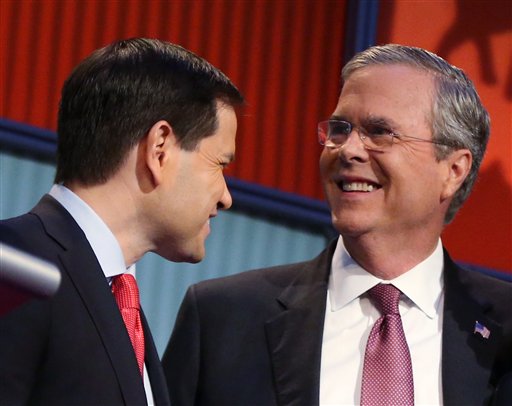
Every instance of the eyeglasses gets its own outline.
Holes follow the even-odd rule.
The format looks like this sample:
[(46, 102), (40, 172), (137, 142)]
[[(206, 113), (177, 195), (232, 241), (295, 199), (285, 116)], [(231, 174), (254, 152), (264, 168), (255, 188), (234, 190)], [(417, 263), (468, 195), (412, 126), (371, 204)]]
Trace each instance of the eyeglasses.
[(435, 144), (452, 146), (441, 142), (408, 136), (398, 134), (379, 124), (372, 124), (365, 127), (367, 128), (357, 127), (348, 121), (338, 120), (321, 121), (318, 125), (318, 138), (320, 145), (330, 148), (337, 148), (341, 147), (346, 143), (349, 136), (354, 129), (358, 134), (360, 139), (368, 150), (381, 151), (391, 148), (395, 139), (409, 139), (421, 142), (427, 142)]

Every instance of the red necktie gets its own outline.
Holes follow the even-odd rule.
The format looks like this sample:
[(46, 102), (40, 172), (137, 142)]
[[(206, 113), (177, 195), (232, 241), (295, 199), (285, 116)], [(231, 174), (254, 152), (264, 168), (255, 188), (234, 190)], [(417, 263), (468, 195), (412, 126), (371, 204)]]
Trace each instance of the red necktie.
[(370, 299), (382, 315), (375, 323), (369, 335), (365, 355), (362, 380), (361, 397), (361, 405), (414, 405), (414, 391), (411, 358), (406, 340), (398, 307), (401, 292), (391, 284), (379, 284), (369, 291)]
[(134, 277), (130, 274), (123, 274), (113, 278), (112, 287), (112, 291), (122, 316), (133, 347), (141, 374), (143, 374), (144, 354), (144, 336), (141, 322), (140, 313), (139, 291)]

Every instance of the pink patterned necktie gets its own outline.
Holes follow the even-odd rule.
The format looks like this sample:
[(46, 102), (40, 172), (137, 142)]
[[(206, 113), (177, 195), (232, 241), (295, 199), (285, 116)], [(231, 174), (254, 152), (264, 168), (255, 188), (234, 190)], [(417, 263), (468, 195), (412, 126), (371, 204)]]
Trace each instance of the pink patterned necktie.
[(113, 278), (112, 287), (112, 291), (122, 316), (134, 350), (141, 375), (143, 374), (144, 354), (144, 335), (140, 315), (140, 310), (139, 293), (135, 278), (130, 274), (123, 274)]
[(370, 333), (366, 348), (362, 378), (361, 399), (361, 405), (367, 406), (382, 405), (414, 405), (414, 392), (412, 368), (410, 353), (406, 340), (398, 307), (401, 292), (391, 284), (378, 284), (369, 291), (370, 299), (382, 315), (375, 323)]

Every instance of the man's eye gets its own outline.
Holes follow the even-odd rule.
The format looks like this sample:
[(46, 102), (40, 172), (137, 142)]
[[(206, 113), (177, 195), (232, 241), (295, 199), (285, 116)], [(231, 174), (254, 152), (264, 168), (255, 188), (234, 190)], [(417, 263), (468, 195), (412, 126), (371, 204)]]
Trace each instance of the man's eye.
[(379, 137), (388, 135), (393, 134), (391, 130), (385, 127), (379, 126), (372, 126), (368, 128), (367, 129), (368, 134), (372, 137)]
[(342, 136), (346, 135), (349, 131), (349, 126), (335, 123), (331, 123), (329, 127), (329, 134), (331, 137)]

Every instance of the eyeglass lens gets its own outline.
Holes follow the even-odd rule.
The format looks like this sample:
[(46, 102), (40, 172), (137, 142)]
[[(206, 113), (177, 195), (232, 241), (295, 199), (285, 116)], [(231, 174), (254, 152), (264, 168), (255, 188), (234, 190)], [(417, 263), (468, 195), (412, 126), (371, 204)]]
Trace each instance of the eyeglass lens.
[(390, 133), (382, 128), (377, 126), (367, 129), (356, 127), (353, 126), (350, 122), (338, 120), (323, 121), (319, 125), (319, 129), (320, 143), (329, 147), (338, 147), (345, 144), (352, 130), (356, 130), (361, 140), (367, 147), (376, 149), (385, 147), (392, 143), (392, 137)]

